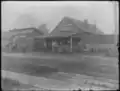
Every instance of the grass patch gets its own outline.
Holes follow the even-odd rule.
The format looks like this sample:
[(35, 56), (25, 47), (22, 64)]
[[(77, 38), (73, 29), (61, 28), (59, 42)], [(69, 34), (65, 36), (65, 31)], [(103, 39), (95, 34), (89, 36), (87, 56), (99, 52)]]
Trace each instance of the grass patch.
[(2, 89), (5, 90), (12, 90), (12, 89), (17, 87), (21, 85), (20, 84), (18, 81), (7, 78), (2, 78)]
[(19, 89), (27, 89), (34, 88), (34, 86), (29, 85), (20, 83), (19, 81), (10, 79), (11, 78), (2, 78), (2, 91), (8, 91), (16, 89), (16, 91), (24, 91)]

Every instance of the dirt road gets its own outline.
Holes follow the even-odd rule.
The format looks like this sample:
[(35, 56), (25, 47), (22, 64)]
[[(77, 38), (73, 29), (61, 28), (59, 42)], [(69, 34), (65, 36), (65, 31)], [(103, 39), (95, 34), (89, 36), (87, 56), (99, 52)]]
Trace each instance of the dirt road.
[[(97, 79), (99, 78), (103, 79), (107, 81), (110, 79), (118, 81), (118, 70), (117, 61), (119, 61), (115, 58), (104, 58), (97, 56), (88, 56), (82, 55), (78, 56), (72, 55), (74, 56), (69, 55), (65, 56), (60, 55), (56, 55), (50, 54), (51, 55), (39, 54), (11, 54), (3, 53), (2, 56), (2, 70), (10, 71), (20, 73), (26, 74), (31, 76), (42, 77), (49, 79), (52, 79), (60, 81), (67, 82), (67, 84), (71, 82), (70, 79), (74, 78), (73, 77), (73, 75), (71, 75), (69, 74), (74, 74), (74, 76), (75, 78), (75, 74), (79, 74), (84, 75), (91, 77), (95, 78), (93, 79)], [(69, 75), (65, 75), (57, 74), (61, 72), (68, 73)], [(79, 79), (78, 77), (76, 81), (74, 79), (75, 84), (79, 82), (75, 82)]]

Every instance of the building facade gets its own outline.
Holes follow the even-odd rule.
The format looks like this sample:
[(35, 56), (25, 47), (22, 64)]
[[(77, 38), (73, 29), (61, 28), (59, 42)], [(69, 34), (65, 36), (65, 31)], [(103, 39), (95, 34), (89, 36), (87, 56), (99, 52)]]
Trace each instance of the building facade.
[(40, 32), (40, 30), (35, 29), (37, 28), (25, 28), (23, 29), (16, 29), (12, 31), (9, 32), (12, 34), (12, 35), (9, 40), (8, 46), (9, 45), (10, 45), (9, 48), (12, 52), (12, 50), (19, 51), (27, 51), (25, 52), (29, 51), (33, 51), (35, 43), (34, 41), (35, 37), (40, 36), (42, 36), (44, 34)]

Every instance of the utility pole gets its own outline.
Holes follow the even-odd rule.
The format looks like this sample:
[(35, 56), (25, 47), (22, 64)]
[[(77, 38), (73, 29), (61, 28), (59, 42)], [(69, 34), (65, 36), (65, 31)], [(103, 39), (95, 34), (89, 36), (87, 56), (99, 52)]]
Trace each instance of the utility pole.
[[(97, 28), (96, 21), (97, 20), (94, 20), (95, 30)], [(96, 32), (97, 32), (97, 31), (96, 30)]]
[[(117, 44), (119, 41), (118, 37), (119, 35), (119, 24), (118, 26), (119, 21), (118, 23), (119, 17), (118, 18), (119, 14), (119, 8), (118, 3), (119, 2), (115, 1), (113, 3), (114, 16), (115, 29), (114, 36), (115, 34), (115, 39), (114, 37), (115, 41), (114, 44), (115, 42), (115, 46), (117, 46)], [(119, 51), (119, 47), (118, 45), (118, 49)], [(118, 63), (119, 65), (119, 60)]]
[(70, 52), (72, 52), (72, 36), (70, 36)]
[(72, 33), (70, 37), (70, 52), (74, 51), (73, 50), (73, 37), (71, 37), (77, 33)]
[(119, 8), (118, 3), (117, 1), (113, 1), (113, 7), (114, 13), (114, 17), (115, 29), (114, 33), (115, 37), (114, 40), (116, 41), (114, 42), (116, 46), (118, 41), (119, 41), (118, 38), (119, 30), (118, 32), (119, 28), (118, 23), (119, 18), (118, 20), (119, 16), (118, 18), (119, 14), (119, 10), (118, 12)]

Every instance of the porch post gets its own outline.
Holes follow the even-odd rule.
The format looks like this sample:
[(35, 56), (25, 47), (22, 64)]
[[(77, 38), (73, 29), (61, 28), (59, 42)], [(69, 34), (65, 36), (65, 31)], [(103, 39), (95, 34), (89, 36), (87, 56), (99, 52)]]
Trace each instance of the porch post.
[(52, 41), (52, 53), (53, 51), (53, 39)]
[(47, 43), (45, 39), (44, 40), (44, 47), (47, 48)]
[(72, 35), (70, 38), (70, 52), (72, 52)]

